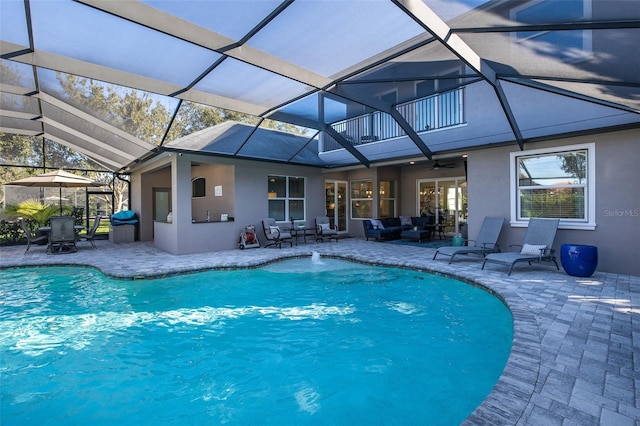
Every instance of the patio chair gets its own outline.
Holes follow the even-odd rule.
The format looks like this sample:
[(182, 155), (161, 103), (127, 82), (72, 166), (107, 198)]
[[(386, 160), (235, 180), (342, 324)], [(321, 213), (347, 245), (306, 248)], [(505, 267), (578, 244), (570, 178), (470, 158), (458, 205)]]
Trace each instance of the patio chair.
[(508, 275), (510, 275), (515, 264), (521, 262), (526, 262), (530, 265), (534, 262), (539, 263), (543, 261), (553, 262), (559, 271), (559, 267), (552, 248), (559, 223), (559, 219), (553, 219), (531, 218), (522, 245), (510, 245), (511, 248), (516, 247), (520, 247), (520, 251), (516, 252), (512, 251), (504, 253), (493, 253), (486, 255), (482, 267), (484, 269), (486, 262), (509, 265), (509, 270)]
[(505, 219), (501, 217), (485, 217), (483, 223), (476, 239), (474, 240), (467, 240), (467, 246), (446, 246), (438, 248), (433, 257), (433, 261), (439, 255), (449, 256), (449, 265), (457, 254), (477, 254), (484, 257), (487, 254), (500, 251), (497, 241), (499, 237)]
[(99, 227), (102, 216), (100, 215), (96, 215), (94, 222), (91, 228), (84, 237), (81, 237), (81, 241), (86, 241), (90, 243), (93, 249), (97, 248), (94, 242), (95, 236), (95, 232), (96, 232), (98, 227)]
[(20, 226), (25, 234), (27, 241), (27, 247), (24, 253), (26, 254), (30, 248), (32, 244), (37, 244), (44, 241), (48, 241), (48, 234), (44, 234), (39, 236), (37, 236), (26, 224), (23, 217), (18, 218)]
[(329, 240), (333, 239), (337, 242), (338, 241), (337, 234), (337, 230), (335, 226), (331, 227), (329, 218), (325, 216), (315, 218), (316, 238), (316, 242), (319, 241), (324, 242), (325, 238)]
[(75, 227), (75, 218), (72, 216), (54, 216), (50, 218), (51, 229), (49, 235), (49, 246), (51, 253), (54, 253), (54, 249), (58, 253), (68, 253), (77, 251), (76, 243), (77, 237)]
[(291, 233), (287, 230), (281, 229), (273, 218), (267, 218), (262, 220), (263, 229), (267, 243), (264, 247), (275, 246), (281, 248), (283, 243), (289, 243), (291, 247), (293, 246), (292, 237)]

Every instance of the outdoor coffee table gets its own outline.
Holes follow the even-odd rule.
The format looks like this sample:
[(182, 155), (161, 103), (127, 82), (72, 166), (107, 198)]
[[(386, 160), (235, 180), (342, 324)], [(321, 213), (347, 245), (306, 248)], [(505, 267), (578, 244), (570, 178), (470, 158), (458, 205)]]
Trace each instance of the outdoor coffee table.
[(416, 240), (420, 243), (424, 239), (429, 240), (431, 232), (430, 230), (426, 230), (422, 229), (423, 230), (405, 230), (401, 232), (401, 239)]

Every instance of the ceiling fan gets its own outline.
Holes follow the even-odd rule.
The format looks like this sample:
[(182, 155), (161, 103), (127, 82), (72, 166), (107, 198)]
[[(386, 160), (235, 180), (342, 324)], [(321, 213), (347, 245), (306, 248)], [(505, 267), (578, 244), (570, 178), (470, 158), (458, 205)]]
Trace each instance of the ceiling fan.
[(438, 160), (435, 160), (435, 162), (432, 168), (432, 170), (438, 170), (442, 168), (451, 168), (455, 167), (455, 164), (440, 164)]

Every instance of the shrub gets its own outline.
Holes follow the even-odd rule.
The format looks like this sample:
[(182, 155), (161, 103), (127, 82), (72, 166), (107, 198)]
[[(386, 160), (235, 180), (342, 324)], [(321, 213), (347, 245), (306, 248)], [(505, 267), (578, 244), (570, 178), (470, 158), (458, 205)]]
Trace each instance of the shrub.
[[(7, 207), (7, 213), (14, 211), (13, 215), (16, 217), (23, 217), (26, 219), (30, 219), (36, 222), (40, 226), (45, 226), (48, 224), (50, 217), (59, 214), (60, 210), (59, 206), (41, 203), (37, 200), (32, 199), (22, 202), (16, 206)], [(65, 213), (65, 207), (63, 207), (63, 216)]]

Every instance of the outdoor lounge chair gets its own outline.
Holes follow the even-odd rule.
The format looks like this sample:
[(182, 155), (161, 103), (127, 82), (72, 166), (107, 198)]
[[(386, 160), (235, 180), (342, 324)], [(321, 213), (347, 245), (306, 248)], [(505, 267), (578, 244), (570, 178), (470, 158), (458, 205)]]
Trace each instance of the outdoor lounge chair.
[(337, 243), (337, 230), (335, 227), (331, 227), (329, 218), (326, 215), (321, 217), (315, 217), (316, 237), (316, 241), (324, 242), (325, 238), (329, 240), (334, 239)]
[(94, 222), (91, 228), (84, 237), (81, 238), (82, 241), (86, 241), (90, 243), (93, 249), (97, 248), (94, 242), (95, 237), (95, 233), (100, 224), (101, 219), (101, 215), (96, 215)]
[(503, 217), (485, 217), (483, 223), (476, 239), (467, 241), (468, 246), (446, 246), (438, 248), (433, 257), (433, 261), (439, 255), (449, 256), (449, 263), (451, 263), (456, 255), (463, 254), (478, 254), (482, 256), (495, 252), (499, 252), (499, 247), (497, 243), (504, 221)]
[(289, 243), (291, 247), (293, 246), (292, 237), (291, 233), (287, 230), (281, 229), (273, 218), (267, 218), (262, 221), (263, 229), (267, 243), (264, 247), (275, 246), (281, 248), (283, 243)]
[(32, 244), (37, 244), (43, 241), (48, 241), (48, 236), (47, 234), (36, 236), (33, 232), (26, 224), (22, 217), (18, 219), (18, 220), (23, 231), (27, 239), (27, 247), (24, 253), (26, 254), (30, 248)]
[(520, 252), (493, 253), (486, 255), (482, 267), (484, 269), (486, 262), (510, 265), (508, 275), (510, 275), (515, 264), (521, 262), (528, 262), (530, 266), (532, 262), (540, 262), (544, 261), (553, 262), (559, 271), (559, 267), (552, 248), (559, 223), (559, 219), (551, 219), (531, 218), (522, 245), (510, 245), (511, 248), (516, 247), (521, 247)]
[(58, 253), (68, 253), (77, 251), (76, 242), (77, 239), (75, 227), (75, 218), (72, 216), (55, 216), (50, 218), (51, 229), (49, 235), (49, 247), (52, 254), (54, 250)]

